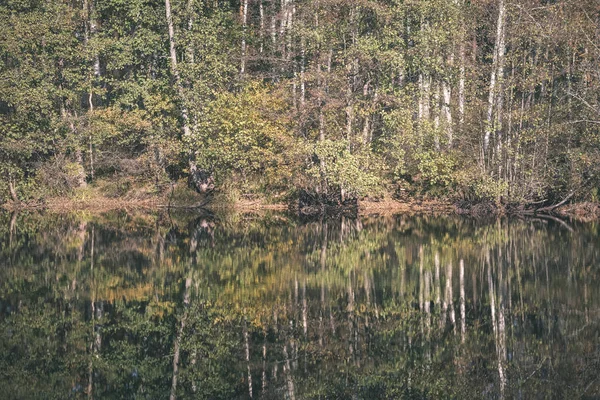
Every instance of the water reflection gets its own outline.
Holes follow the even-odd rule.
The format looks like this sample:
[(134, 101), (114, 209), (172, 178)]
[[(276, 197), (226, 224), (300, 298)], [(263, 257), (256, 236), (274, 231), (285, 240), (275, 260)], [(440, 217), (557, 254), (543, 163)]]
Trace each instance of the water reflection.
[(131, 214), (120, 212), (101, 215), (0, 214), (0, 390), (20, 398), (263, 398), (267, 399), (370, 398), (593, 398), (600, 395), (600, 344), (599, 228), (597, 224), (572, 224), (568, 229), (556, 221), (498, 220), (490, 224), (449, 217), (397, 217), (324, 220), (304, 223), (285, 215), (209, 215)]

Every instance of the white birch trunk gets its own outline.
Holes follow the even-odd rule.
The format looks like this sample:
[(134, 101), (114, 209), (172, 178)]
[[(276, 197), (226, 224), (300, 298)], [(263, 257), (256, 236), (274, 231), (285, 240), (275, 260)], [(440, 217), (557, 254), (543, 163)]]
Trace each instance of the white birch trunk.
[[(461, 131), (464, 129), (465, 115), (465, 98), (466, 62), (465, 51), (466, 31), (464, 27), (465, 21), (463, 16), (459, 20), (459, 25), (461, 23), (459, 41), (460, 41), (459, 48), (459, 71), (458, 94), (459, 127)], [(464, 0), (457, 0), (458, 6), (461, 7), (464, 5)], [(464, 10), (460, 9), (460, 13), (463, 15)]]
[(435, 85), (435, 89), (433, 97), (434, 97), (434, 108), (435, 106), (434, 115), (434, 143), (436, 151), (440, 152), (440, 139), (439, 135), (440, 129), (440, 115), (442, 111), (442, 107), (443, 107), (440, 103), (440, 84), (438, 81)]
[(265, 24), (265, 20), (263, 2), (262, 0), (259, 0), (259, 9), (260, 23), (259, 38), (260, 42), (259, 53), (263, 55), (264, 49), (264, 42)]
[[(165, 0), (165, 8), (168, 31), (169, 39), (169, 48), (171, 69), (171, 73), (175, 82), (180, 105), (180, 113), (182, 121), (182, 127), (184, 140), (191, 141), (191, 136), (190, 121), (185, 94), (178, 67), (176, 48), (176, 42), (172, 17), (170, 0)], [(202, 191), (196, 180), (197, 168), (194, 151), (190, 149), (188, 157), (189, 174), (197, 190)]]
[(442, 86), (442, 95), (443, 93), (442, 101), (442, 112), (444, 116), (446, 127), (447, 143), (447, 147), (451, 149), (453, 142), (453, 120), (450, 106), (451, 100), (451, 88), (448, 82), (444, 80)]
[(421, 73), (419, 76), (419, 99), (418, 118), (421, 123), (425, 121), (430, 119), (430, 78), (428, 75)]
[(494, 117), (494, 108), (497, 102), (499, 82), (502, 78), (503, 70), (505, 47), (505, 42), (504, 38), (505, 32), (505, 7), (504, 0), (499, 0), (499, 5), (496, 37), (493, 58), (492, 70), (490, 80), (488, 99), (487, 121), (483, 144), (484, 160), (488, 149), (491, 135), (497, 128)]
[(300, 72), (300, 109), (303, 113), (305, 106), (306, 91), (305, 84), (305, 52), (306, 54), (305, 47), (305, 40), (303, 36), (301, 39), (301, 49)]
[(241, 51), (241, 57), (240, 74), (240, 78), (243, 78), (246, 70), (246, 54), (247, 50), (246, 45), (247, 27), (248, 5), (248, 0), (243, 0), (242, 7), (242, 28)]

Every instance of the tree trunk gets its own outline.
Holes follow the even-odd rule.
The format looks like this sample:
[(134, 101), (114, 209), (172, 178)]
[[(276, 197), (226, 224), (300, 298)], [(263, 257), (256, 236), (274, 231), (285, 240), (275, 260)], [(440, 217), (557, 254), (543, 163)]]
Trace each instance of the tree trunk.
[(443, 107), (440, 103), (440, 83), (436, 81), (433, 97), (434, 102), (433, 103), (435, 108), (434, 111), (434, 142), (435, 150), (439, 152), (440, 150), (440, 139), (439, 135), (440, 129), (440, 116)]
[[(277, 36), (276, 19), (276, 15), (274, 10), (273, 10), (271, 19), (270, 24), (270, 32), (272, 48), (272, 53), (275, 54), (277, 50)], [(275, 3), (276, 2), (272, 1), (272, 7), (275, 8)]]
[(286, 59), (288, 66), (291, 59), (292, 53), (292, 34), (293, 22), (295, 11), (295, 7), (294, 0), (287, 0), (287, 12), (286, 35)]
[(305, 67), (306, 59), (305, 40), (303, 36), (301, 39), (301, 49), (300, 72), (300, 110), (302, 114), (304, 112), (306, 95), (305, 80)]
[[(194, 24), (195, 19), (194, 16), (194, 0), (188, 0), (187, 5), (188, 22), (187, 26), (188, 34), (192, 36)], [(195, 62), (195, 56), (194, 52), (193, 41), (189, 40), (188, 44), (187, 53), (188, 62), (193, 65)]]
[(499, 0), (499, 5), (496, 37), (493, 58), (492, 70), (490, 80), (488, 99), (487, 121), (483, 144), (484, 162), (489, 145), (491, 135), (497, 128), (495, 123), (493, 111), (498, 99), (498, 94), (499, 82), (502, 78), (504, 62), (505, 44), (505, 7), (504, 0)]
[(9, 225), (9, 249), (12, 249), (13, 240), (16, 228), (17, 216), (18, 215), (16, 211), (12, 211), (11, 217)]
[(419, 102), (418, 115), (419, 123), (430, 119), (430, 77), (422, 72), (419, 76)]
[(459, 75), (458, 98), (459, 120), (459, 125), (461, 130), (464, 129), (465, 115), (465, 82), (466, 78), (465, 57), (465, 52), (464, 37), (461, 41), (459, 49), (460, 64), (459, 69)]
[(442, 89), (443, 95), (442, 102), (442, 112), (445, 118), (447, 141), (447, 147), (451, 149), (453, 142), (453, 120), (451, 112), (450, 104), (451, 100), (451, 88), (448, 82), (445, 79), (442, 84)]
[[(93, 18), (94, 10), (94, 0), (84, 0), (83, 5), (83, 11), (85, 19), (84, 23), (85, 27), (84, 36), (84, 44), (88, 46), (89, 39), (97, 33), (97, 21)], [(93, 96), (94, 81), (98, 79), (101, 75), (100, 65), (100, 61), (98, 53), (94, 52), (92, 57), (93, 61), (93, 77), (90, 81), (90, 90), (88, 94), (89, 113), (94, 113), (94, 94)], [(89, 143), (89, 153), (90, 177), (93, 181), (94, 175), (94, 166), (93, 143), (91, 132), (90, 130), (88, 139)]]
[(9, 173), (9, 177), (8, 182), (9, 190), (12, 201), (17, 203), (20, 202), (17, 195), (16, 188), (16, 184), (14, 178), (11, 176), (13, 175)]
[(61, 113), (63, 118), (68, 124), (73, 137), (77, 139), (77, 142), (75, 150), (75, 158), (77, 166), (77, 174), (76, 176), (78, 187), (83, 188), (87, 187), (86, 176), (83, 161), (83, 155), (80, 146), (83, 141), (82, 136), (78, 131), (73, 120), (72, 116), (65, 106), (61, 106)]
[(241, 5), (242, 25), (241, 55), (240, 78), (243, 80), (246, 69), (246, 51), (247, 53), (246, 44), (247, 28), (248, 6), (248, 0), (243, 0)]
[(259, 52), (262, 55), (264, 51), (264, 42), (265, 24), (264, 9), (262, 0), (259, 0), (259, 10), (260, 22), (259, 39), (260, 43)]
[[(466, 31), (464, 27), (465, 22), (465, 18), (461, 17), (459, 20), (459, 25), (461, 23), (459, 41), (459, 72), (458, 95), (459, 128), (461, 132), (464, 128), (465, 116), (465, 98), (466, 62), (465, 51)], [(464, 4), (464, 0), (457, 0), (458, 6), (462, 8)], [(462, 17), (465, 10), (461, 9), (460, 12)]]
[(87, 183), (85, 179), (85, 175), (83, 159), (83, 155), (82, 150), (78, 148), (75, 152), (75, 156), (78, 167), (77, 175), (78, 187), (83, 188), (87, 186)]
[[(191, 135), (190, 122), (185, 93), (179, 72), (178, 67), (176, 49), (176, 43), (172, 18), (170, 0), (165, 0), (166, 17), (168, 30), (171, 71), (177, 90), (178, 98), (180, 105), (180, 114), (182, 122), (183, 137), (187, 144), (191, 146)], [(211, 191), (214, 187), (214, 180), (211, 174), (198, 170), (195, 158), (195, 150), (189, 150), (188, 154), (189, 180), (191, 186), (197, 191), (201, 193)]]

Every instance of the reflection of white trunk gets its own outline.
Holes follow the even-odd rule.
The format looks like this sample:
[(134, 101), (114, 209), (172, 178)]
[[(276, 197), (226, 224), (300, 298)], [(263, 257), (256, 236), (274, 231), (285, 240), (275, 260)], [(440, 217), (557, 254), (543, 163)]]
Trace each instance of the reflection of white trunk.
[(247, 321), (244, 317), (243, 330), (243, 336), (245, 348), (245, 358), (247, 366), (248, 387), (249, 393), (249, 397), (252, 398), (253, 396), (252, 383), (252, 379), (250, 363), (250, 354), (249, 335), (247, 325)]
[(430, 331), (430, 322), (431, 318), (430, 313), (431, 315), (430, 306), (431, 302), (430, 301), (431, 295), (430, 297), (431, 287), (431, 271), (426, 271), (424, 276), (425, 282), (424, 305), (424, 309), (426, 314), (425, 319), (426, 326), (428, 335)]
[(262, 350), (263, 361), (262, 362), (262, 392), (266, 392), (267, 382), (266, 364), (267, 356), (267, 338), (266, 329), (263, 333), (264, 338)]
[[(441, 309), (441, 287), (440, 268), (440, 264), (439, 255), (437, 251), (434, 256), (435, 272), (435, 290), (436, 294), (435, 301), (435, 309), (436, 313), (440, 313)], [(443, 326), (443, 322), (440, 318), (440, 326)]]
[(506, 379), (503, 362), (503, 354), (505, 354), (503, 343), (500, 339), (500, 336), (504, 337), (504, 318), (503, 311), (501, 311), (501, 315), (502, 323), (500, 324), (496, 317), (496, 302), (494, 284), (492, 277), (491, 264), (489, 258), (489, 251), (486, 255), (486, 259), (488, 266), (488, 281), (490, 304), (492, 324), (495, 342), (497, 357), (497, 366), (500, 384), (500, 397), (504, 399), (504, 392), (506, 384)]
[(460, 301), (461, 323), (461, 339), (463, 343), (465, 341), (466, 329), (466, 314), (465, 295), (464, 272), (464, 261), (462, 258), (460, 261)]
[[(92, 286), (91, 312), (92, 326), (92, 332), (94, 339), (90, 347), (90, 360), (88, 368), (88, 388), (87, 392), (89, 400), (93, 399), (93, 360), (98, 357), (98, 352), (100, 351), (102, 339), (100, 333), (100, 329), (96, 324), (96, 320), (100, 320), (103, 315), (103, 307), (101, 303), (99, 309), (96, 309), (95, 304), (95, 290)], [(95, 239), (94, 234), (94, 230), (92, 227), (90, 258), (90, 269), (93, 274), (94, 260), (94, 245)], [(82, 231), (85, 235), (85, 224), (83, 224), (83, 229)], [(85, 243), (86, 242), (82, 241), (82, 250)], [(80, 262), (81, 260), (81, 254), (80, 256)]]
[(284, 369), (284, 373), (286, 378), (287, 388), (287, 398), (290, 400), (295, 400), (295, 391), (293, 379), (291, 373), (290, 362), (286, 344), (283, 348), (284, 357), (285, 357)]
[(348, 279), (348, 286), (347, 290), (348, 296), (348, 304), (347, 308), (348, 314), (348, 323), (349, 341), (348, 345), (350, 354), (354, 355), (354, 346), (356, 345), (354, 338), (354, 302), (355, 298), (353, 289), (352, 284), (352, 280), (351, 275)]
[(423, 277), (424, 271), (423, 248), (422, 244), (419, 248), (419, 307), (421, 312), (425, 311), (424, 310), (424, 275)]
[(453, 297), (452, 276), (453, 270), (451, 262), (448, 262), (446, 270), (446, 290), (445, 297), (444, 308), (448, 310), (450, 320), (456, 330), (455, 312), (453, 305)]
[[(321, 272), (324, 277), (326, 267), (327, 255), (328, 226), (326, 222), (323, 225), (323, 235), (320, 256), (320, 262)], [(319, 327), (319, 343), (321, 347), (323, 345), (324, 331), (323, 320), (323, 316), (325, 312), (325, 282), (323, 277), (321, 284), (321, 305)], [(334, 332), (333, 325), (332, 327), (332, 335)]]
[(176, 393), (178, 377), (179, 368), (180, 350), (181, 342), (184, 330), (188, 312), (190, 293), (190, 289), (192, 281), (191, 277), (186, 278), (185, 287), (184, 297), (183, 301), (184, 309), (180, 324), (177, 335), (175, 339), (174, 348), (173, 366), (172, 373), (172, 381), (170, 395), (170, 400), (176, 400)]
[(302, 309), (303, 329), (304, 335), (306, 338), (308, 329), (307, 320), (307, 315), (308, 311), (307, 309), (306, 286), (306, 277), (303, 283), (302, 294), (303, 299), (302, 300)]
[[(88, 381), (87, 396), (89, 400), (93, 400), (93, 358), (95, 357), (94, 346), (94, 341), (90, 346), (90, 359), (88, 367)], [(92, 330), (92, 334), (95, 335), (95, 321), (94, 323), (95, 315), (95, 309), (94, 300), (92, 297), (91, 306)]]
[(402, 300), (404, 296), (406, 289), (406, 255), (403, 259), (400, 270), (400, 296)]
[(498, 267), (499, 273), (498, 280), (499, 280), (498, 303), (498, 341), (499, 365), (501, 365), (503, 370), (501, 377), (501, 392), (504, 393), (507, 379), (504, 370), (504, 366), (506, 363), (506, 338), (505, 315), (504, 289), (503, 268), (502, 263), (499, 263)]
[[(371, 310), (371, 295), (370, 280), (367, 272), (366, 269), (363, 273), (363, 278), (364, 288), (366, 296), (366, 300), (367, 310)], [(368, 313), (369, 312), (365, 313), (365, 327), (369, 328), (369, 318)]]

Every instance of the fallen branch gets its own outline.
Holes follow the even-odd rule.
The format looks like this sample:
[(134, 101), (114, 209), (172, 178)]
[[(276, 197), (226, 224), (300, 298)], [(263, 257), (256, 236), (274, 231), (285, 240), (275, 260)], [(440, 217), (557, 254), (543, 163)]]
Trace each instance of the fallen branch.
[(567, 202), (574, 196), (575, 192), (571, 191), (569, 195), (566, 196), (563, 200), (556, 204), (546, 207), (539, 208), (534, 211), (535, 213), (544, 212), (550, 212), (555, 209), (561, 206)]

